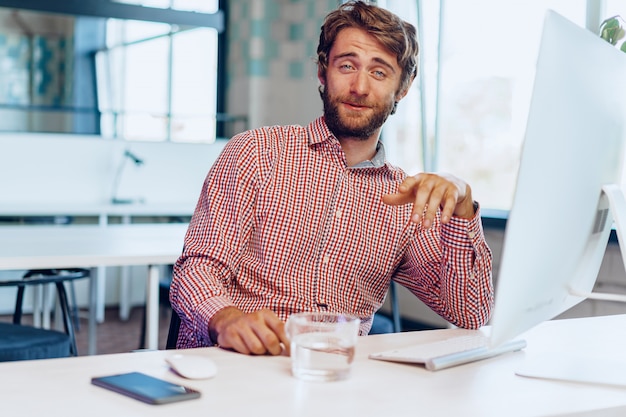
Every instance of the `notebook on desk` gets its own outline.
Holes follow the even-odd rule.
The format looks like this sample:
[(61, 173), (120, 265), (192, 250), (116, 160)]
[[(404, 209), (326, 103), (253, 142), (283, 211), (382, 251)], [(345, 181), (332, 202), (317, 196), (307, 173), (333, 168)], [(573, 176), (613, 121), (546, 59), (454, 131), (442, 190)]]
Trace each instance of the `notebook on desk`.
[(455, 329), (446, 331), (448, 336), (444, 339), (416, 344), (410, 346), (369, 354), (370, 359), (380, 360), (404, 363), (423, 364), (427, 370), (435, 371), (496, 356), (504, 353), (516, 351), (522, 349), (526, 346), (525, 340), (521, 339), (512, 340), (495, 347), (490, 346), (488, 336), (478, 330), (471, 330)]

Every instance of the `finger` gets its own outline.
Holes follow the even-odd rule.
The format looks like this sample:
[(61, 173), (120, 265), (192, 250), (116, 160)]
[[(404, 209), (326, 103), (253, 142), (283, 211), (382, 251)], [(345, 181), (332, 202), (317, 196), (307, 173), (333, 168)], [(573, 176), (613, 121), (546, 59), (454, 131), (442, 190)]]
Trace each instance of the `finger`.
[(422, 224), (426, 227), (430, 227), (438, 206), (438, 201), (433, 201), (433, 193), (435, 190), (436, 180), (433, 176), (423, 175), (420, 174), (415, 178), (413, 207), (411, 217), (411, 221), (418, 224), (425, 219), (428, 220), (428, 224)]
[(425, 210), (423, 214), (422, 226), (425, 228), (430, 228), (434, 223), (435, 218), (440, 207), (441, 202), (443, 198), (444, 191), (439, 187), (434, 186), (430, 193), (428, 199), (428, 203)]
[[(279, 340), (279, 344), (282, 344), (282, 346), (288, 355), (290, 354), (290, 341), (286, 333), (285, 327), (285, 323), (279, 320), (277, 322), (273, 322), (271, 327), (277, 336)], [(281, 351), (279, 354), (283, 352)]]
[(418, 174), (413, 177), (407, 177), (398, 187), (395, 193), (383, 195), (382, 199), (385, 204), (397, 206), (400, 205), (413, 204), (411, 216), (411, 221), (418, 224), (421, 220), (428, 202), (432, 185), (432, 180), (431, 176), (424, 174)]
[(279, 337), (273, 329), (264, 326), (262, 329), (254, 329), (256, 333), (257, 339), (260, 342), (259, 345), (251, 346), (251, 350), (256, 354), (265, 354), (278, 355), (282, 352), (282, 348)]
[(388, 205), (395, 206), (404, 205), (412, 202), (413, 196), (409, 194), (409, 195), (398, 193), (394, 193), (390, 194), (386, 194), (382, 196), (382, 202)]
[(453, 214), (457, 204), (458, 193), (456, 193), (456, 188), (446, 195), (441, 206), (441, 220), (444, 224), (449, 222)]
[(241, 316), (232, 321), (218, 336), (218, 344), (224, 348), (229, 348), (244, 354), (266, 354), (266, 349), (264, 344), (258, 337), (259, 330), (255, 330), (255, 326), (257, 329), (261, 326), (258, 325), (259, 320), (255, 313)]
[(407, 204), (413, 202), (414, 198), (414, 192), (413, 190), (417, 182), (415, 178), (411, 177), (407, 177), (398, 187), (397, 191), (394, 193), (387, 194), (382, 197), (384, 203), (395, 206)]
[(247, 344), (242, 336), (238, 333), (228, 331), (220, 333), (218, 337), (218, 343), (219, 347), (226, 349), (230, 349), (243, 354), (250, 354), (251, 352), (249, 349)]
[(410, 176), (406, 177), (398, 187), (398, 193), (409, 195), (413, 194), (413, 190), (416, 185), (420, 182), (420, 180), (423, 176), (422, 174), (418, 174), (414, 176)]
[(251, 355), (264, 355), (269, 351), (261, 337), (252, 329), (248, 329), (241, 332), (218, 341), (220, 342), (220, 347), (226, 348), (230, 348), (240, 353)]
[(442, 222), (447, 223), (453, 215), (459, 215), (466, 218), (471, 218), (474, 214), (472, 194), (470, 186), (462, 180), (450, 174), (440, 173), (442, 177), (451, 183), (450, 194), (445, 197), (447, 197), (446, 201), (441, 205), (442, 209)]
[(272, 310), (263, 309), (250, 315), (250, 321), (251, 329), (255, 337), (249, 337), (247, 340), (250, 351), (255, 354), (266, 354), (279, 355), (282, 351), (280, 336), (277, 333), (281, 331), (284, 333), (284, 324)]

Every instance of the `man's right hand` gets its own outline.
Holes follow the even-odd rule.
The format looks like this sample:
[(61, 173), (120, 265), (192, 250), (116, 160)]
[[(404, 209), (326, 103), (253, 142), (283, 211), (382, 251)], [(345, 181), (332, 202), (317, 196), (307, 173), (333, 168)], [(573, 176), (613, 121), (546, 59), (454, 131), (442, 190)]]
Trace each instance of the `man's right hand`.
[(246, 354), (263, 355), (265, 354), (276, 355), (282, 354), (283, 350), (289, 351), (289, 341), (285, 332), (285, 325), (272, 310), (265, 309), (250, 313), (245, 313), (235, 307), (227, 307), (216, 313), (209, 323), (209, 330), (211, 337), (220, 347), (234, 350)]

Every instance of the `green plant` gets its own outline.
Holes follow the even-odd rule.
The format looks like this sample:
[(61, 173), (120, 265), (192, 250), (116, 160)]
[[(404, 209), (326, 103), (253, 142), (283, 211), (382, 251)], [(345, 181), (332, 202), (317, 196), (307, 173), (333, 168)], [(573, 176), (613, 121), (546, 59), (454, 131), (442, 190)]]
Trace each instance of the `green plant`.
[(602, 38), (622, 51), (626, 53), (626, 25), (622, 17), (618, 15), (609, 18), (603, 21), (600, 26), (600, 35)]

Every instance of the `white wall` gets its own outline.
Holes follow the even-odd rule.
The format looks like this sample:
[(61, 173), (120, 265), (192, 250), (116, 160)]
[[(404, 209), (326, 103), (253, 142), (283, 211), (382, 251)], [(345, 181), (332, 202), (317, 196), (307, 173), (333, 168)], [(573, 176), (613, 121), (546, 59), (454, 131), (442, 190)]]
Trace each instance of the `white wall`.
[[(113, 185), (125, 148), (144, 160), (144, 165), (135, 167), (130, 160), (126, 161), (118, 190), (118, 197), (127, 198), (140, 197), (144, 202), (142, 206), (167, 215), (168, 210), (173, 210), (172, 215), (186, 214), (192, 216), (205, 176), (227, 141), (220, 140), (213, 144), (187, 144), (183, 143), (131, 142), (107, 139), (95, 136), (62, 135), (58, 134), (22, 134), (6, 133), (0, 135), (0, 217), (28, 213), (80, 215), (89, 213), (97, 219), (97, 212), (110, 210)], [(130, 300), (132, 305), (142, 304), (145, 296), (145, 282), (147, 274), (147, 266), (130, 267)], [(105, 305), (115, 305), (119, 302), (120, 284), (118, 278), (121, 268), (106, 268)], [(15, 298), (15, 290), (11, 288), (0, 288), (0, 314), (5, 314), (12, 311)], [(80, 306), (86, 306), (88, 290), (87, 282), (76, 282)], [(0, 271), (0, 279), (19, 278), (24, 271)], [(25, 307), (30, 307), (30, 295)]]
[(220, 140), (213, 144), (197, 144), (162, 142), (131, 142), (119, 140), (104, 139), (97, 136), (87, 136), (52, 134), (0, 134), (0, 215), (13, 205), (61, 205), (69, 206), (110, 204), (115, 176), (123, 158), (124, 149), (128, 149), (145, 161), (139, 168), (127, 159), (124, 166), (119, 188), (119, 196), (137, 196), (142, 198), (145, 204), (195, 204), (204, 178), (226, 141)]

